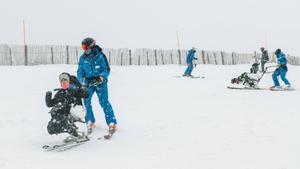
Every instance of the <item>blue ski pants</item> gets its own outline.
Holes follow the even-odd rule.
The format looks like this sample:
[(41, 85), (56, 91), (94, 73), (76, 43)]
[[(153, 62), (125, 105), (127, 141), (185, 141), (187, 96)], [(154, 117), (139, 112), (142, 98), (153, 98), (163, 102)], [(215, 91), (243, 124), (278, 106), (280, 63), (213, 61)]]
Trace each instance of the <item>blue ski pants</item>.
[(281, 68), (277, 68), (279, 69), (276, 69), (272, 75), (273, 83), (274, 81), (274, 86), (280, 86), (278, 79), (278, 76), (280, 76), (282, 80), (285, 84), (286, 85), (290, 85), (290, 84), (286, 77), (285, 77), (287, 72), (288, 71)]
[(93, 94), (96, 92), (99, 102), (102, 108), (105, 115), (106, 123), (108, 126), (110, 123), (114, 123), (117, 124), (116, 118), (115, 117), (114, 112), (111, 105), (108, 100), (108, 95), (107, 82), (105, 82), (101, 84), (96, 86), (92, 86), (88, 87), (88, 93), (89, 97), (86, 99), (84, 101), (86, 109), (86, 114), (85, 118), (86, 122), (90, 122), (95, 123), (95, 119), (92, 108), (91, 102)]
[(193, 68), (193, 64), (188, 64), (188, 66), (185, 71), (184, 75), (191, 75), (192, 72), (194, 67)]

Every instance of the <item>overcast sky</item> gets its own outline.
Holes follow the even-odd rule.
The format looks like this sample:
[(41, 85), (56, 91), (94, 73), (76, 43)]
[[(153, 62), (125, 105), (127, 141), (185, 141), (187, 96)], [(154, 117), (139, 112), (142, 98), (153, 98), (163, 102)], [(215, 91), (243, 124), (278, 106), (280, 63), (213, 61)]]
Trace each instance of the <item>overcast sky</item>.
[(170, 48), (177, 48), (177, 42), (176, 31), (179, 31), (180, 48), (189, 48), (194, 46), (200, 49), (211, 50), (218, 50), (244, 52), (252, 52), (265, 45), (272, 52), (277, 48), (282, 48), (283, 51), (290, 54), (300, 56), (300, 7), (300, 0), (184, 0), (64, 0), (0, 0), (0, 43), (17, 44), (23, 44), (22, 21), (24, 18), (26, 22), (26, 40), (28, 44), (61, 44), (80, 45), (82, 39), (89, 36), (94, 38), (100, 46), (107, 48), (161, 48), (165, 49)]

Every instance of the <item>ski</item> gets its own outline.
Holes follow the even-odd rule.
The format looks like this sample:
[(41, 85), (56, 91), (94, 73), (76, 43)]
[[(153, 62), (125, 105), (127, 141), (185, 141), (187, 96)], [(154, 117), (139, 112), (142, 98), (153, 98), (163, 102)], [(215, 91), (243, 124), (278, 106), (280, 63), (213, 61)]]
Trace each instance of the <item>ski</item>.
[(270, 91), (293, 91), (296, 89), (292, 88), (276, 88), (270, 87), (270, 89), (269, 87)]
[(241, 90), (268, 90), (265, 88), (259, 88), (245, 87), (235, 87), (227, 86), (228, 89), (232, 89)]
[(78, 146), (81, 145), (90, 140), (87, 136), (86, 137), (75, 140), (69, 141), (65, 143), (51, 145), (47, 145), (47, 144), (42, 147), (43, 149), (43, 150), (47, 151), (51, 151), (62, 152)]
[(198, 78), (203, 79), (206, 77), (204, 76), (184, 76), (180, 75), (182, 76), (173, 76), (176, 78), (186, 78), (197, 79)]

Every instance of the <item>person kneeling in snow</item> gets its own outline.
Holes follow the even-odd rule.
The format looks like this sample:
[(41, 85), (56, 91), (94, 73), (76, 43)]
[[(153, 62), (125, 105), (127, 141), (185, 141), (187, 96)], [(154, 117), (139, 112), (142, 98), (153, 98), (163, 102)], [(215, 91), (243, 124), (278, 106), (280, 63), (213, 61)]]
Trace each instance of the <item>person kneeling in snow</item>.
[(77, 117), (72, 116), (70, 112), (72, 105), (82, 105), (81, 99), (88, 97), (87, 91), (82, 88), (76, 77), (71, 75), (67, 73), (63, 73), (59, 75), (59, 79), (61, 87), (52, 99), (52, 91), (47, 91), (45, 99), (47, 107), (53, 107), (49, 113), (51, 114), (51, 119), (48, 123), (47, 130), (50, 135), (54, 134), (67, 133), (75, 137), (80, 137), (77, 131), (78, 127), (75, 124), (76, 121), (80, 121)]

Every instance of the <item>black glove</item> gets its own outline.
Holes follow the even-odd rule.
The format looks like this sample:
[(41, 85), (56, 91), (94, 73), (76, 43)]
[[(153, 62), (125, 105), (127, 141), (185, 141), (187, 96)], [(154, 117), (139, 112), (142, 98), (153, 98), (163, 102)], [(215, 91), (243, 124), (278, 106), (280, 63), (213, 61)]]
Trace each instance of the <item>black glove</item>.
[(80, 92), (81, 94), (80, 93), (81, 97), (86, 98), (90, 97), (89, 96), (86, 88), (81, 88)]
[(48, 107), (52, 107), (51, 106), (52, 92), (51, 91), (47, 91), (46, 94), (45, 98), (46, 104)]
[(287, 71), (287, 67), (285, 63), (284, 65), (280, 65), (280, 66), (283, 70)]
[(195, 60), (198, 60), (198, 58), (195, 58)]
[(46, 98), (50, 98), (51, 100), (52, 96), (52, 92), (51, 91), (47, 91), (46, 94)]

